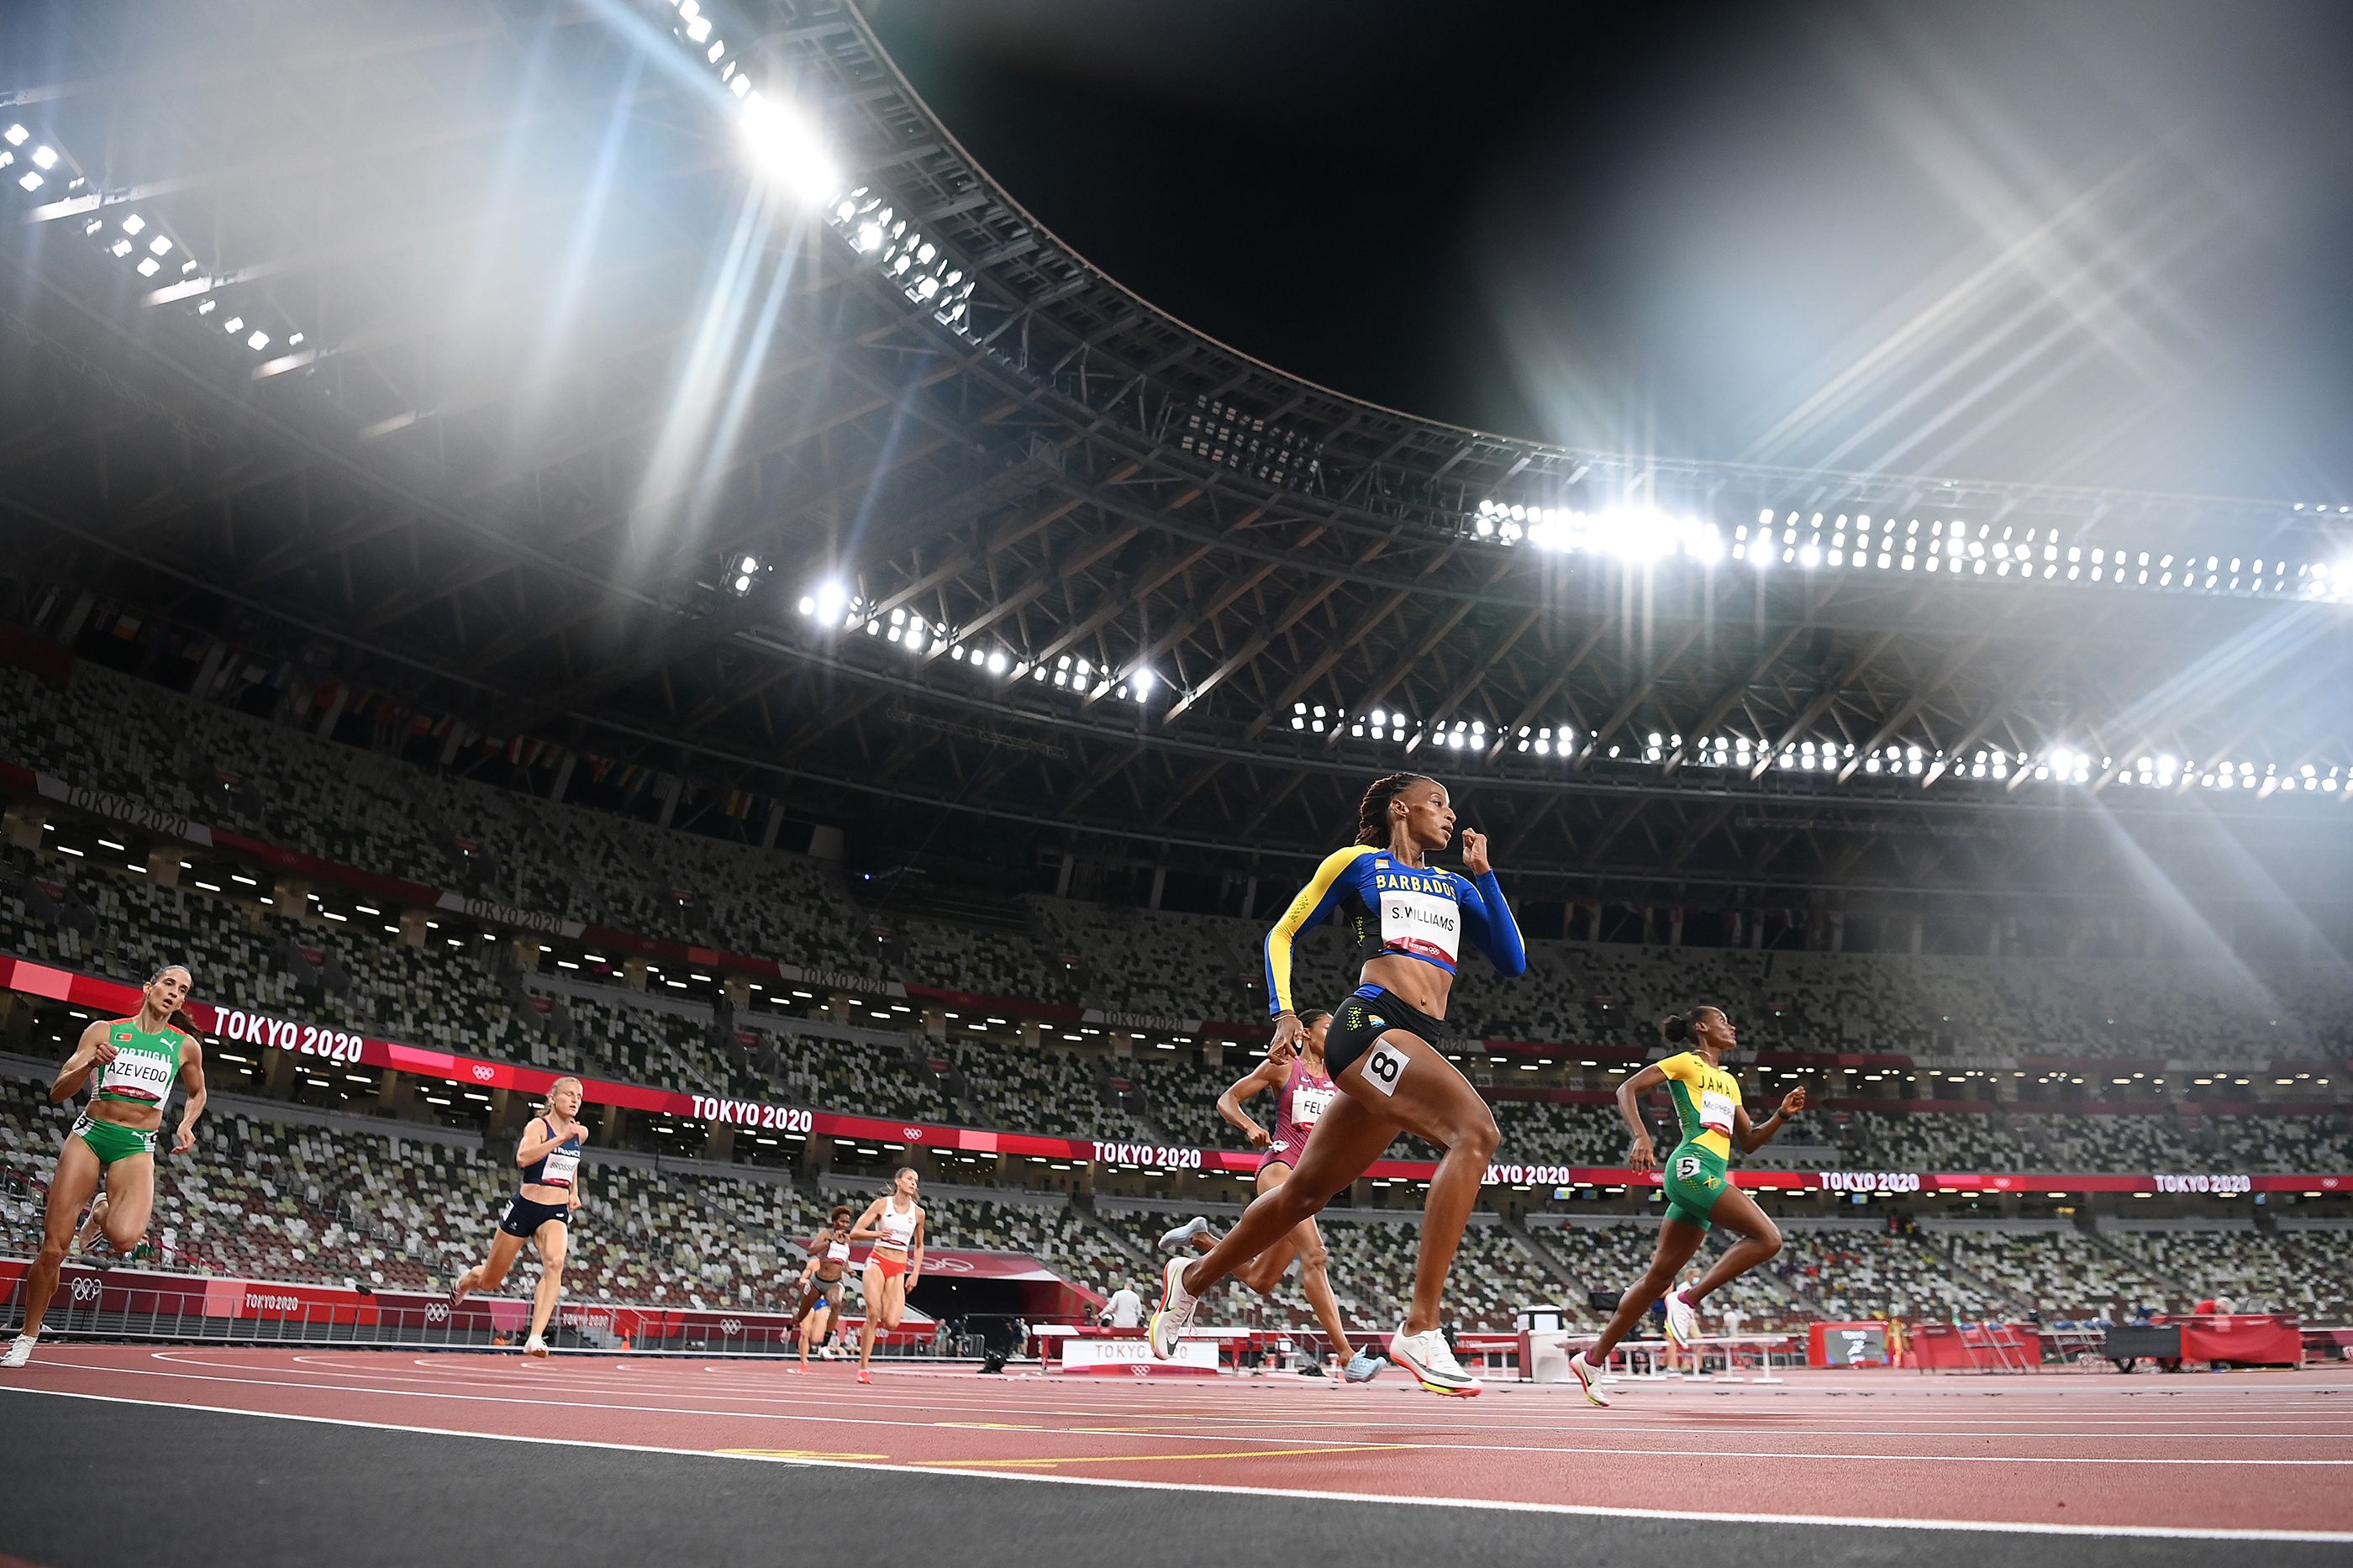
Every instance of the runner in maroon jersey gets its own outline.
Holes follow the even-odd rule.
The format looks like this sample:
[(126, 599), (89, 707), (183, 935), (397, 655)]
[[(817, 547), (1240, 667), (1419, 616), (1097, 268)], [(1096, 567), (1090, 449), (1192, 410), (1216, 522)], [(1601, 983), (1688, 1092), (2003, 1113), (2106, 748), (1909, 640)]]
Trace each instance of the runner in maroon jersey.
[[(1258, 1190), (1270, 1191), (1290, 1176), (1314, 1125), (1337, 1091), (1324, 1068), (1324, 1046), (1331, 1015), (1313, 1010), (1305, 1016), (1297, 1051), (1286, 1045), (1222, 1094), (1217, 1104), (1218, 1112), (1264, 1153), (1257, 1176)], [(1234, 1276), (1250, 1289), (1271, 1298), (1295, 1258), (1303, 1263), (1303, 1287), (1351, 1383), (1370, 1382), (1387, 1360), (1368, 1348), (1352, 1350), (1328, 1278), (1328, 1255), (1314, 1219), (1310, 1217)], [(1176, 1253), (1187, 1247), (1208, 1252), (1219, 1240), (1203, 1216), (1163, 1236), (1162, 1247)], [(1242, 1109), (1242, 1105), (1268, 1088), (1277, 1090), (1275, 1128), (1271, 1135)]]

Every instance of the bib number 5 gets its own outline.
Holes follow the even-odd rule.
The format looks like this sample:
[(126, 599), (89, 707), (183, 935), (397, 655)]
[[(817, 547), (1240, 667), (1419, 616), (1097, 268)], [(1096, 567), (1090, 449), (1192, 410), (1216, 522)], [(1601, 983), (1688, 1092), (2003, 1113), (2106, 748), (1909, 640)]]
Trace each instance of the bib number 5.
[(1386, 1097), (1393, 1094), (1410, 1059), (1407, 1055), (1384, 1040), (1377, 1044), (1364, 1060), (1364, 1079)]
[(1676, 1162), (1675, 1170), (1679, 1179), (1688, 1181), (1696, 1179), (1701, 1172), (1701, 1163), (1695, 1156), (1684, 1156)]

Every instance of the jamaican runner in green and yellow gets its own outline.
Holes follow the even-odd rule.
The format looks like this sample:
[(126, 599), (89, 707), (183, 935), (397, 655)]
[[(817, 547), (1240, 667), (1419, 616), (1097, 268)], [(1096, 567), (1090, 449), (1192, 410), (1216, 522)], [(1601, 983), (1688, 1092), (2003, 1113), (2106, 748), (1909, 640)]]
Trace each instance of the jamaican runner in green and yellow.
[[(1764, 1146), (1807, 1103), (1804, 1088), (1793, 1089), (1766, 1122), (1752, 1124), (1743, 1105), (1739, 1084), (1721, 1065), (1736, 1045), (1736, 1032), (1721, 1008), (1703, 1006), (1663, 1019), (1661, 1030), (1669, 1043), (1689, 1047), (1630, 1075), (1617, 1089), (1618, 1108), (1633, 1134), (1628, 1163), (1636, 1173), (1660, 1169), (1668, 1210), (1651, 1268), (1622, 1297), (1616, 1312), (1592, 1346), (1572, 1357), (1569, 1367), (1590, 1404), (1610, 1404), (1598, 1381), (1610, 1353), (1657, 1300), (1665, 1297), (1668, 1339), (1679, 1347), (1693, 1342), (1699, 1300), (1777, 1254), (1782, 1246), (1779, 1230), (1751, 1198), (1732, 1184), (1727, 1170), (1734, 1145), (1747, 1153)], [(1667, 1089), (1679, 1122), (1679, 1141), (1662, 1167), (1640, 1110), (1640, 1097), (1662, 1084)], [(1740, 1237), (1692, 1287), (1673, 1290), (1674, 1279), (1718, 1221)]]
[(24, 1319), (18, 1334), (0, 1356), (0, 1368), (21, 1367), (30, 1359), (84, 1204), (93, 1205), (82, 1242), (99, 1263), (119, 1260), (139, 1247), (149, 1226), (154, 1198), (154, 1157), (167, 1100), (175, 1085), (185, 1084), (188, 1092), (172, 1145), (174, 1153), (191, 1150), (206, 1098), (198, 1034), (183, 1006), (192, 983), (190, 970), (175, 963), (158, 970), (142, 989), (141, 1008), (132, 1016), (90, 1023), (53, 1082), (50, 1099), (63, 1104), (89, 1085), (93, 1096), (69, 1132), (49, 1184), (42, 1243), (26, 1278)]

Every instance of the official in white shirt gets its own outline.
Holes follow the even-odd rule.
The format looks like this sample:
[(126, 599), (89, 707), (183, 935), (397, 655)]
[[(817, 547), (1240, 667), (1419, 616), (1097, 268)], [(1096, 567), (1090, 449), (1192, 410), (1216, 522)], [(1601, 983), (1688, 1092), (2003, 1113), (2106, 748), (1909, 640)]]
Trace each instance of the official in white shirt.
[(1099, 1321), (1104, 1325), (1119, 1329), (1133, 1329), (1141, 1325), (1143, 1304), (1137, 1293), (1123, 1284), (1111, 1295)]

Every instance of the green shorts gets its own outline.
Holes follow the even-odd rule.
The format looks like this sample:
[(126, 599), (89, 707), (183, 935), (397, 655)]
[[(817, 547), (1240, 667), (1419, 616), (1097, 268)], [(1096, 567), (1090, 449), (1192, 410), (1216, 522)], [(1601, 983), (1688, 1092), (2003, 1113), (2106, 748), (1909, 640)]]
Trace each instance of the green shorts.
[(94, 1119), (85, 1112), (76, 1121), (69, 1137), (80, 1137), (96, 1155), (102, 1170), (121, 1159), (142, 1154), (154, 1154), (157, 1145), (158, 1131), (134, 1129)]
[(1667, 1218), (1693, 1224), (1704, 1230), (1712, 1227), (1711, 1212), (1727, 1185), (1725, 1158), (1702, 1144), (1689, 1142), (1677, 1146), (1662, 1165), (1663, 1191), (1668, 1203)]

